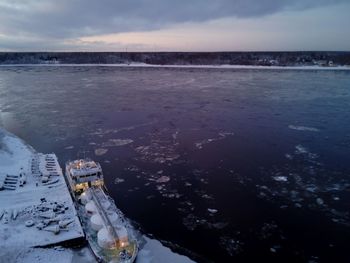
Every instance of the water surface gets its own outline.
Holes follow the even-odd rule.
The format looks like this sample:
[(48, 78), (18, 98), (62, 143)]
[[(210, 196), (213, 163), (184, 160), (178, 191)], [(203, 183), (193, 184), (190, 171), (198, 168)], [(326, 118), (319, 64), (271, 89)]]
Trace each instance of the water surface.
[(87, 156), (101, 162), (104, 170), (107, 186), (117, 204), (144, 232), (171, 243), (173, 247), (201, 262), (245, 262), (249, 261), (284, 262), (349, 262), (348, 248), (350, 233), (349, 205), (350, 197), (350, 71), (229, 69), (131, 68), (80, 66), (62, 67), (28, 66), (26, 67), (0, 67), (0, 125), (24, 139), (40, 152), (56, 152), (63, 167), (66, 160)]

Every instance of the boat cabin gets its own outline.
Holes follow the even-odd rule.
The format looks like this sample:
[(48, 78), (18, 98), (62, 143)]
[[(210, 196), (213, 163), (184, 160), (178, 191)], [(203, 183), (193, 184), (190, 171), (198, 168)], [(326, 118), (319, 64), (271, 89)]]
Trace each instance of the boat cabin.
[(85, 159), (81, 159), (72, 162), (68, 162), (66, 166), (66, 170), (67, 178), (73, 191), (79, 191), (84, 190), (92, 186), (103, 186), (104, 182), (102, 170), (100, 164), (91, 160)]

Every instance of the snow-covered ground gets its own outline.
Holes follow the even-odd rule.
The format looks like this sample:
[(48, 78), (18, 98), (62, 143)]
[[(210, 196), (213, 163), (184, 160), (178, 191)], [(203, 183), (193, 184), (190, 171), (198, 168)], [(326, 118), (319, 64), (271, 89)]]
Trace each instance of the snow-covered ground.
[(32, 67), (39, 66), (56, 67), (60, 66), (67, 67), (74, 66), (85, 67), (83, 66), (90, 67), (90, 66), (97, 67), (106, 67), (104, 66), (113, 67), (141, 67), (164, 68), (193, 68), (216, 69), (270, 69), (277, 70), (275, 69), (288, 70), (350, 70), (350, 66), (335, 66), (329, 67), (316, 65), (306, 66), (270, 66), (248, 65), (188, 65), (163, 65), (140, 63), (135, 63), (126, 64), (120, 63), (122, 64), (1, 64), (0, 67), (9, 67), (28, 66)]
[(190, 260), (188, 257), (174, 253), (169, 248), (165, 247), (162, 243), (157, 240), (149, 238), (145, 236), (144, 237), (144, 238), (146, 242), (144, 246), (139, 252), (136, 262), (137, 263), (194, 263), (194, 261)]
[[(9, 257), (25, 248), (37, 246), (44, 246), (82, 237), (84, 236), (83, 231), (76, 213), (74, 206), (63, 177), (62, 172), (54, 155), (37, 155), (31, 147), (28, 146), (19, 139), (11, 135), (4, 131), (0, 130), (0, 180), (2, 183), (2, 190), (0, 190), (0, 258), (4, 258)], [(32, 160), (37, 156), (37, 160), (38, 172), (45, 173), (46, 166), (47, 164), (52, 174), (52, 179), (36, 175), (32, 171)], [(45, 158), (52, 160), (50, 166), (45, 160)]]
[[(17, 181), (15, 190), (10, 190), (6, 189), (0, 190), (0, 262), (32, 263), (37, 262), (51, 262), (66, 263), (94, 263), (95, 259), (87, 247), (76, 249), (58, 247), (44, 248), (39, 248), (34, 246), (43, 246), (81, 237), (83, 232), (75, 211), (72, 201), (60, 170), (59, 175), (54, 177), (49, 184), (42, 182), (42, 177), (37, 177), (33, 173), (32, 159), (37, 156), (41, 170), (46, 166), (42, 164), (46, 157), (50, 158), (55, 155), (44, 155), (35, 153), (33, 149), (18, 138), (5, 131), (0, 128), (0, 181), (8, 175), (18, 175), (22, 174), (22, 177), (18, 177), (18, 181), (25, 179), (26, 183), (21, 186)], [(138, 253), (137, 263), (191, 263), (193, 261), (186, 257), (173, 252), (158, 241), (144, 236), (145, 243)], [(48, 220), (40, 217), (40, 213), (48, 214), (39, 210), (54, 205), (60, 206), (61, 203), (65, 209), (64, 218), (71, 218), (72, 222), (57, 234), (50, 231), (39, 230), (37, 226), (43, 221)], [(25, 225), (31, 220), (34, 225), (29, 227)], [(46, 198), (44, 202), (40, 199)]]

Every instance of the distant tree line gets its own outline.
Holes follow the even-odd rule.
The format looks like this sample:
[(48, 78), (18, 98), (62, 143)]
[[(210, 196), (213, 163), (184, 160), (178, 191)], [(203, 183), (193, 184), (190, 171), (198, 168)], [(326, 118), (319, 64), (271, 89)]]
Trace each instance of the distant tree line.
[(166, 65), (261, 65), (270, 66), (274, 65), (279, 66), (316, 65), (326, 66), (345, 65), (350, 65), (350, 52), (0, 52), (0, 64), (119, 64), (140, 63)]

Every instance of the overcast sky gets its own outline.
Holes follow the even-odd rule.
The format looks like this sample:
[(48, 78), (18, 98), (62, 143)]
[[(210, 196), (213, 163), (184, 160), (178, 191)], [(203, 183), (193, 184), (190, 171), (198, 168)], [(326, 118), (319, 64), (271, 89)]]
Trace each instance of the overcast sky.
[(266, 50), (270, 51), (289, 50), (339, 50), (350, 51), (350, 0), (0, 0), (0, 51), (191, 51), (235, 51)]

